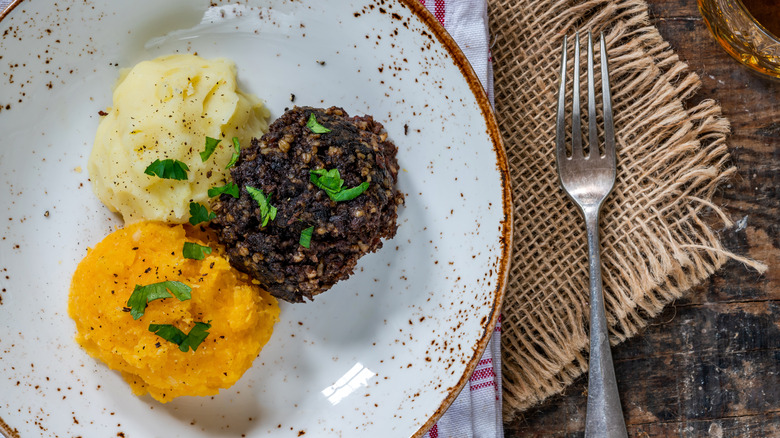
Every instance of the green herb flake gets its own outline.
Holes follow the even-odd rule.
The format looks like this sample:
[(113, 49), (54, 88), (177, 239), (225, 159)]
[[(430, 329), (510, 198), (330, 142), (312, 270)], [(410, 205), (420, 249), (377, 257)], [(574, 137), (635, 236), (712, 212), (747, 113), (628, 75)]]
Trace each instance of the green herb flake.
[(145, 169), (144, 173), (151, 176), (157, 176), (164, 179), (183, 180), (188, 180), (187, 172), (189, 169), (186, 164), (178, 160), (168, 159), (161, 160), (157, 159)]
[(127, 302), (127, 306), (131, 309), (131, 316), (136, 320), (143, 316), (148, 303), (155, 300), (175, 297), (181, 301), (190, 300), (192, 287), (177, 281), (164, 281), (157, 283), (151, 284), (144, 286), (136, 285), (130, 297)]
[(338, 169), (324, 170), (326, 169), (317, 169), (315, 170), (310, 170), (310, 181), (316, 186), (324, 190), (333, 201), (338, 202), (348, 201), (353, 199), (365, 192), (368, 188), (370, 184), (366, 181), (355, 187), (348, 189), (343, 188), (344, 181), (341, 178)]
[(207, 330), (211, 328), (210, 320), (209, 323), (199, 322), (195, 322), (195, 324), (186, 335), (181, 330), (170, 324), (150, 324), (148, 330), (153, 333), (162, 338), (179, 346), (180, 351), (187, 352), (191, 348), (194, 352), (210, 333)]
[(203, 222), (208, 222), (214, 219), (216, 216), (214, 212), (209, 212), (207, 208), (201, 204), (193, 202), (191, 202), (189, 206), (190, 217), (189, 222), (192, 225), (196, 225)]
[(200, 152), (199, 154), (202, 160), (202, 162), (206, 162), (211, 155), (212, 155), (215, 150), (217, 146), (221, 141), (221, 139), (217, 139), (206, 136), (205, 147), (204, 151)]
[(270, 195), (266, 196), (261, 189), (257, 189), (250, 186), (246, 186), (247, 191), (254, 200), (256, 201), (260, 208), (260, 215), (262, 223), (261, 226), (265, 227), (270, 220), (275, 220), (278, 209), (270, 204)]
[(331, 200), (338, 202), (348, 201), (353, 199), (365, 192), (369, 187), (369, 183), (370, 182), (366, 181), (355, 187), (349, 189), (343, 190), (331, 196)]
[(235, 165), (240, 156), (240, 146), (239, 141), (237, 137), (233, 137), (232, 142), (234, 147), (234, 151), (230, 160), (225, 169), (228, 169)]
[(218, 196), (222, 194), (227, 194), (237, 199), (240, 197), (240, 193), (239, 188), (236, 184), (232, 182), (228, 182), (223, 186), (209, 188), (207, 193), (209, 197), (214, 197)]
[(309, 249), (310, 245), (312, 236), (314, 228), (314, 225), (302, 230), (299, 240), (299, 244), (305, 248)]
[(184, 258), (198, 260), (203, 260), (207, 254), (212, 254), (212, 248), (208, 246), (203, 246), (196, 243), (190, 242), (184, 242), (182, 250), (182, 254)]
[(324, 170), (326, 169), (318, 169), (314, 170), (310, 170), (310, 181), (316, 186), (324, 190), (330, 194), (341, 191), (344, 181), (342, 180), (338, 169)]
[(317, 121), (314, 113), (310, 113), (310, 115), (306, 125), (313, 133), (318, 134), (322, 134), (331, 132), (331, 129), (326, 128)]

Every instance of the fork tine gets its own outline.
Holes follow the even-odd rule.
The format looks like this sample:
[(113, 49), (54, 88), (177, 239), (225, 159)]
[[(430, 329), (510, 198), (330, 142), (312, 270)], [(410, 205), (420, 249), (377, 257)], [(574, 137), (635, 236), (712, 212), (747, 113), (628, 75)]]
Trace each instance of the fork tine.
[(588, 31), (587, 63), (588, 109), (588, 118), (589, 128), (588, 132), (589, 136), (589, 156), (600, 157), (598, 138), (596, 106), (595, 99), (594, 68), (593, 48), (591, 31)]
[(579, 32), (576, 32), (575, 37), (574, 71), (573, 80), (573, 98), (572, 121), (572, 159), (583, 156), (582, 139), (581, 117), (580, 102), (580, 51)]
[(603, 114), (604, 122), (604, 146), (606, 158), (614, 162), (616, 154), (615, 149), (615, 140), (610, 87), (608, 70), (607, 53), (605, 45), (605, 40), (603, 31), (600, 36), (601, 73), (602, 85)]
[(566, 155), (565, 132), (565, 105), (566, 83), (567, 48), (567, 37), (564, 35), (561, 62), (561, 71), (558, 102), (558, 107), (556, 127), (556, 153), (558, 164), (567, 159)]

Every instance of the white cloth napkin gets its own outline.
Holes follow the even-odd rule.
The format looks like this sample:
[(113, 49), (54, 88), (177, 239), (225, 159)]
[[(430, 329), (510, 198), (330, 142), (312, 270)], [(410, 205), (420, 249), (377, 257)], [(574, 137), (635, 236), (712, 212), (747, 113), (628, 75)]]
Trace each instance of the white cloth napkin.
[[(425, 438), (488, 438), (503, 437), (503, 426), (501, 414), (501, 399), (500, 324), (499, 322), (483, 356), (467, 384), (448, 410), (432, 428), (425, 434)], [(470, 62), (477, 75), (486, 89), (491, 102), (493, 101), (493, 77), (489, 49), (489, 41), (486, 0), (418, 0), (429, 9), (455, 40)], [(0, 0), (0, 12), (10, 4), (12, 0)]]
[[(426, 433), (425, 438), (490, 438), (503, 437), (502, 406), (500, 336), (501, 329), (499, 322), (484, 354), (466, 385), (457, 398), (436, 424)], [(489, 49), (489, 38), (486, 0), (419, 0), (432, 13), (451, 35), (468, 59), (487, 92), (491, 102), (493, 102), (493, 75)]]

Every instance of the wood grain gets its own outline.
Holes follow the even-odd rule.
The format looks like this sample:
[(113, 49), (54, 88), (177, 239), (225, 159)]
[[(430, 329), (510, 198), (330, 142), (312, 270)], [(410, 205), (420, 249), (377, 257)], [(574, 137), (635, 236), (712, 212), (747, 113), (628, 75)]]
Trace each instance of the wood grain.
[[(702, 87), (691, 103), (705, 99), (717, 100), (731, 123), (733, 132), (729, 139), (732, 161), (738, 170), (737, 176), (720, 189), (713, 202), (724, 207), (738, 225), (727, 229), (713, 217), (708, 219), (729, 250), (766, 262), (770, 268), (767, 274), (760, 275), (736, 262), (730, 262), (705, 283), (667, 309), (638, 336), (613, 349), (619, 387), (630, 437), (780, 437), (780, 276), (777, 269), (780, 261), (780, 82), (755, 75), (730, 58), (712, 38), (698, 12), (695, 0), (648, 0), (652, 21), (680, 56), (702, 78)], [(587, 381), (582, 377), (561, 395), (517, 416), (516, 420), (504, 425), (506, 437), (583, 437)]]

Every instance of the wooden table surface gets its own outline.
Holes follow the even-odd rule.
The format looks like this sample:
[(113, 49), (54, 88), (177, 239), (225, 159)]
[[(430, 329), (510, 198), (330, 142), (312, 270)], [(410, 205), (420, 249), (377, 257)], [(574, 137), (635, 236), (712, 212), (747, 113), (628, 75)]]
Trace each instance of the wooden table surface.
[[(639, 335), (613, 349), (617, 378), (629, 435), (639, 437), (780, 437), (780, 272), (780, 126), (780, 82), (754, 75), (730, 58), (713, 39), (699, 14), (695, 0), (648, 0), (652, 21), (679, 55), (702, 80), (702, 86), (694, 99), (713, 99), (719, 102), (725, 115), (731, 122), (733, 132), (729, 139), (732, 160), (739, 174), (720, 190), (714, 202), (725, 207), (738, 226), (726, 229), (712, 221), (725, 246), (734, 252), (764, 261), (771, 268), (763, 276), (732, 261), (689, 295), (668, 308)], [(587, 380), (582, 377), (563, 393), (505, 423), (505, 437), (580, 437), (584, 429)]]

